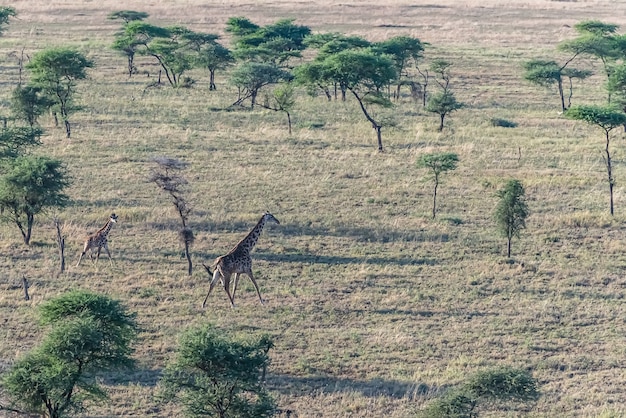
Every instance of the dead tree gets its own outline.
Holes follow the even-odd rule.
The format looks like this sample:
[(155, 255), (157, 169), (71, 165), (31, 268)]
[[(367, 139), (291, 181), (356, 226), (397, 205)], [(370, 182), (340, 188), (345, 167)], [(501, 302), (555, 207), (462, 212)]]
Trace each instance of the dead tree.
[(56, 238), (59, 249), (60, 265), (60, 273), (63, 273), (65, 269), (65, 258), (64, 254), (65, 246), (65, 239), (62, 235), (61, 233), (61, 229), (59, 221), (56, 217), (54, 221), (54, 223), (56, 228), (57, 236)]
[(186, 179), (176, 173), (186, 168), (189, 164), (176, 159), (166, 157), (157, 157), (152, 160), (158, 165), (158, 168), (152, 172), (149, 181), (154, 183), (162, 190), (169, 194), (181, 220), (182, 227), (179, 232), (179, 236), (184, 246), (186, 256), (188, 263), (188, 274), (191, 275), (193, 266), (190, 254), (190, 248), (195, 240), (193, 232), (187, 223), (190, 213), (193, 212), (184, 195), (184, 189), (188, 183)]

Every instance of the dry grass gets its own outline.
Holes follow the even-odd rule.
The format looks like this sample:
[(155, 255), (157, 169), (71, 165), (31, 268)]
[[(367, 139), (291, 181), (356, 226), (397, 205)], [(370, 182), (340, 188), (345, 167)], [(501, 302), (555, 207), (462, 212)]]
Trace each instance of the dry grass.
[[(137, 352), (140, 369), (129, 376), (107, 376), (112, 402), (90, 408), (88, 416), (177, 416), (177, 407), (159, 405), (151, 398), (162, 367), (172, 354), (180, 331), (189, 325), (210, 321), (227, 330), (244, 333), (269, 332), (276, 340), (268, 382), (281, 407), (301, 417), (413, 416), (434, 396), (479, 369), (504, 364), (529, 367), (540, 381), (543, 395), (530, 416), (608, 417), (626, 404), (624, 359), (626, 243), (623, 148), (616, 139), (616, 217), (609, 217), (601, 132), (560, 118), (556, 96), (521, 82), (521, 62), (531, 58), (551, 55), (557, 42), (573, 36), (573, 23), (593, 18), (626, 26), (626, 16), (614, 16), (619, 3), (608, 1), (453, 1), (325, 2), (218, 2), (184, 1), (124, 2), (124, 9), (147, 11), (156, 24), (182, 23), (196, 30), (222, 33), (227, 17), (245, 16), (262, 25), (289, 16), (317, 31), (334, 31), (362, 35), (374, 41), (405, 33), (432, 44), (427, 57), (444, 57), (454, 62), (453, 85), (460, 99), (470, 106), (452, 116), (444, 133), (436, 133), (436, 119), (406, 99), (393, 110), (397, 128), (382, 130), (386, 153), (376, 153), (375, 136), (353, 102), (328, 104), (320, 98), (299, 97), (292, 136), (287, 135), (284, 117), (260, 110), (220, 111), (237, 97), (220, 74), (217, 93), (208, 92), (207, 75), (198, 70), (194, 90), (145, 90), (146, 75), (126, 79), (124, 60), (107, 48), (120, 24), (106, 20), (106, 14), (119, 8), (118, 2), (15, 1), (19, 17), (0, 40), (2, 98), (7, 99), (17, 76), (15, 60), (7, 55), (24, 47), (28, 54), (53, 43), (77, 45), (98, 64), (80, 90), (85, 111), (75, 115), (74, 137), (69, 141), (45, 119), (47, 134), (40, 152), (65, 160), (73, 177), (72, 206), (57, 214), (64, 223), (70, 267), (59, 276), (51, 216), (38, 219), (31, 248), (22, 246), (15, 226), (0, 226), (0, 362), (5, 366), (38, 342), (41, 330), (35, 326), (33, 309), (44, 300), (78, 286), (119, 298), (137, 314), (144, 331)], [(282, 224), (267, 226), (254, 252), (254, 269), (267, 306), (260, 306), (251, 285), (246, 280), (233, 312), (223, 292), (212, 295), (206, 310), (199, 308), (209, 283), (200, 268), (189, 278), (177, 237), (178, 220), (170, 202), (147, 179), (155, 157), (164, 155), (188, 161), (189, 200), (195, 207), (190, 224), (198, 236), (192, 252), (196, 266), (226, 252), (251, 228), (264, 210), (271, 210)], [(492, 217), (496, 190), (512, 176), (525, 183), (532, 213), (525, 234), (513, 244), (514, 260), (504, 259), (505, 241), (496, 235)], [(444, 177), (437, 220), (430, 221), (431, 185), (414, 163), (422, 152), (450, 151), (460, 154), (460, 168)], [(116, 262), (74, 265), (84, 236), (100, 227), (113, 210), (121, 218), (111, 233), (110, 249)], [(595, 99), (602, 93), (599, 75), (577, 91), (574, 100)], [(20, 281), (23, 274), (32, 282), (30, 303), (21, 300)], [(517, 122), (517, 129), (492, 127), (489, 121), (495, 117)], [(486, 417), (519, 416), (522, 411), (482, 411)]]

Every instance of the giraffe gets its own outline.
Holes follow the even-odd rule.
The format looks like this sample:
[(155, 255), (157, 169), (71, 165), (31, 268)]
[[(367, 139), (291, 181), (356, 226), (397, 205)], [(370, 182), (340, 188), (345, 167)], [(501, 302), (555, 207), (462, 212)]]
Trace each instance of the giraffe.
[(90, 251), (90, 258), (93, 259), (93, 251), (97, 248), (96, 262), (99, 258), (101, 249), (104, 248), (112, 264), (112, 259), (108, 247), (107, 241), (108, 235), (113, 225), (117, 222), (118, 216), (112, 213), (107, 222), (102, 228), (95, 233), (89, 236), (85, 242), (84, 247), (76, 266), (77, 268), (87, 251)]
[[(267, 221), (281, 224), (271, 213), (266, 212), (251, 231), (225, 255), (216, 258), (213, 264), (214, 272), (212, 273), (209, 267), (203, 264), (208, 273), (212, 278), (209, 290), (202, 305), (203, 309), (218, 279), (220, 280), (226, 292), (232, 307), (234, 307), (234, 299), (239, 279), (239, 274), (246, 273), (251, 280), (255, 288), (261, 304), (264, 303), (257, 284), (252, 272), (252, 262), (250, 254), (258, 240)], [(230, 277), (235, 274), (234, 286), (232, 294), (230, 292)]]

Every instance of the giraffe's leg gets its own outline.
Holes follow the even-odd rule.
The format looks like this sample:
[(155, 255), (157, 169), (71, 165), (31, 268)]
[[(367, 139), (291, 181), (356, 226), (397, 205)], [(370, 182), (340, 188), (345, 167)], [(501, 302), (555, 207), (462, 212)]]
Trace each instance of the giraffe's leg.
[(102, 246), (98, 246), (98, 249), (96, 258), (96, 262), (98, 261), (101, 253)]
[(233, 302), (234, 301), (235, 295), (238, 285), (240, 273), (235, 273), (234, 281), (234, 285), (232, 293)]
[(110, 261), (111, 265), (113, 264), (112, 258), (108, 248), (108, 244), (106, 242), (103, 247), (105, 250), (107, 254)]
[(254, 279), (252, 271), (251, 270), (247, 272), (247, 274), (251, 280), (255, 288), (259, 298), (261, 304), (262, 304), (263, 306), (264, 302), (261, 296), (260, 291), (255, 279)]
[[(206, 302), (218, 280), (220, 280), (223, 285), (231, 303), (231, 306), (234, 306), (234, 302), (229, 290), (230, 280), (230, 276), (224, 277), (218, 267), (213, 273), (213, 277), (210, 284), (209, 290), (202, 305), (203, 309), (206, 305)], [(210, 270), (205, 266), (205, 267), (210, 274)]]
[(88, 251), (89, 246), (88, 241), (86, 244), (85, 242), (84, 248), (79, 257), (78, 261), (76, 265), (76, 267), (78, 267), (83, 257), (86, 253), (87, 249)]
[[(220, 274), (219, 269), (216, 269), (213, 273), (213, 277), (210, 283), (209, 291), (208, 292), (202, 305), (203, 308), (205, 308), (206, 303), (218, 279), (220, 279), (223, 281), (223, 279), (221, 279), (221, 272)], [(210, 271), (205, 265), (205, 267), (210, 274)]]

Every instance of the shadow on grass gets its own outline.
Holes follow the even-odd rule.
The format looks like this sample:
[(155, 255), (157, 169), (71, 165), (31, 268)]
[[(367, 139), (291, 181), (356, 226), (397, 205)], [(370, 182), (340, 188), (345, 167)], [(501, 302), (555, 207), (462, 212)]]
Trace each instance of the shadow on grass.
[(281, 254), (257, 252), (252, 256), (256, 259), (264, 260), (269, 262), (286, 263), (295, 263), (318, 264), (333, 265), (356, 264), (365, 264), (382, 265), (393, 264), (405, 266), (408, 265), (435, 265), (437, 261), (429, 259), (405, 257), (354, 257), (336, 256), (312, 254), (294, 253)]
[[(328, 226), (312, 226), (300, 224), (286, 224), (266, 226), (264, 234), (290, 236), (332, 237), (353, 238), (358, 242), (384, 243), (393, 242), (449, 242), (457, 237), (448, 233), (429, 230), (407, 230), (378, 227), (374, 228), (366, 226), (350, 225), (341, 223)], [(226, 232), (241, 234), (242, 239), (255, 226), (255, 222), (224, 222), (219, 224), (209, 221), (192, 222), (190, 226), (196, 233), (209, 231), (215, 234)], [(149, 227), (158, 230), (170, 230), (179, 231), (180, 225), (175, 218), (167, 222), (148, 222)]]
[(406, 382), (376, 378), (369, 380), (359, 380), (326, 376), (299, 377), (286, 375), (270, 375), (266, 378), (269, 390), (286, 395), (292, 395), (318, 393), (327, 394), (338, 393), (357, 392), (367, 397), (375, 397), (384, 396), (397, 399), (407, 398), (411, 399), (429, 397), (439, 392), (442, 388), (431, 387), (423, 383)]

